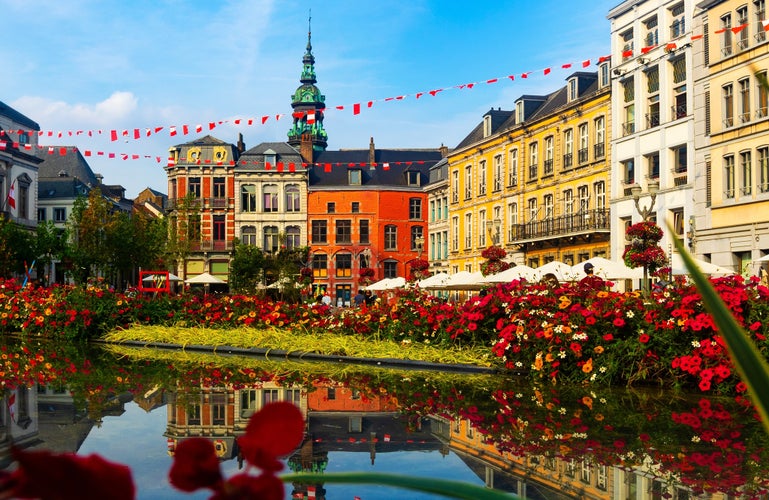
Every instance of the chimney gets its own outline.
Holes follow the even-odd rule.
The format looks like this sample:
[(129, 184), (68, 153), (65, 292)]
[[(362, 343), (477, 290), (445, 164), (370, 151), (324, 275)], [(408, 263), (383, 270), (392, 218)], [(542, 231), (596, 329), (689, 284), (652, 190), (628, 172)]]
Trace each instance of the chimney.
[(443, 158), (447, 157), (448, 153), (448, 147), (443, 144), (442, 143), (439, 149), (442, 158)]
[(239, 132), (238, 136), (237, 149), (239, 153), (243, 153), (245, 150), (245, 144), (243, 140), (243, 134)]
[(370, 138), (369, 153), (369, 164), (371, 165), (375, 163), (376, 161), (375, 150), (375, 146), (374, 142), (373, 137)]
[(302, 133), (300, 141), (300, 154), (305, 162), (310, 163), (310, 164), (314, 162), (312, 137), (310, 133)]

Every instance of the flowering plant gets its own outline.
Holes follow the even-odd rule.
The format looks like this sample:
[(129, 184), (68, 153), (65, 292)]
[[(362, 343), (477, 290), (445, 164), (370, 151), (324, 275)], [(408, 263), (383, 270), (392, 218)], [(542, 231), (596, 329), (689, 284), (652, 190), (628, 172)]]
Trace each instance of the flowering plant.
[(481, 255), (486, 261), (481, 264), (480, 269), (483, 275), (485, 276), (501, 272), (509, 268), (510, 264), (501, 260), (506, 256), (506, 252), (503, 248), (496, 246), (490, 246), (482, 251)]
[(309, 267), (301, 267), (300, 270), (300, 275), (302, 283), (306, 285), (312, 283), (314, 279), (313, 269)]
[(623, 258), (627, 266), (634, 268), (637, 267), (643, 267), (652, 273), (666, 264), (667, 260), (664, 250), (657, 245), (663, 235), (662, 230), (657, 224), (651, 221), (642, 221), (628, 227), (626, 234), (631, 243), (627, 245), (623, 254)]
[(373, 279), (375, 275), (375, 270), (371, 268), (366, 267), (359, 270), (359, 277), (358, 281), (360, 285), (366, 285), (371, 284)]
[(429, 274), (428, 270), (430, 265), (428, 261), (424, 259), (419, 258), (412, 260), (409, 264), (410, 270), (410, 274), (407, 281), (417, 281), (426, 278)]

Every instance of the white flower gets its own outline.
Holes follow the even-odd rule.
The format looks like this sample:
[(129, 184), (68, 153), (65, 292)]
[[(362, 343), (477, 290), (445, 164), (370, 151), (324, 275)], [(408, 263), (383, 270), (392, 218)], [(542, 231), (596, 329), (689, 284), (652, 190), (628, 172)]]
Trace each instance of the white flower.
[(634, 316), (634, 312), (632, 310), (628, 310), (626, 314), (626, 317), (629, 318), (633, 318)]
[(701, 347), (700, 342), (697, 340), (693, 340), (691, 343), (693, 347), (697, 348)]
[(559, 407), (558, 413), (562, 415), (566, 414), (567, 410), (565, 408), (561, 407), (560, 409)]
[(699, 443), (701, 440), (699, 436), (693, 436), (691, 440), (695, 443)]

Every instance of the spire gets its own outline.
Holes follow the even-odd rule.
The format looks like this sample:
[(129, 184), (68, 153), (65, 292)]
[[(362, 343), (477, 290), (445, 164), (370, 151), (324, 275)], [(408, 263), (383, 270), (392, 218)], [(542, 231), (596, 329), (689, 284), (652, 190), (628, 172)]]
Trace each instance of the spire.
[(317, 81), (314, 67), (315, 59), (312, 53), (311, 36), (311, 10), (308, 22), (308, 35), (306, 49), (302, 59), (303, 66), (300, 78), (301, 85), (297, 88), (292, 97), (293, 119), (293, 126), (288, 132), (288, 143), (295, 147), (301, 146), (303, 135), (306, 143), (308, 139), (312, 142), (312, 151), (325, 151), (327, 144), (327, 134), (323, 126), (323, 122), (325, 106), (325, 97), (315, 85)]

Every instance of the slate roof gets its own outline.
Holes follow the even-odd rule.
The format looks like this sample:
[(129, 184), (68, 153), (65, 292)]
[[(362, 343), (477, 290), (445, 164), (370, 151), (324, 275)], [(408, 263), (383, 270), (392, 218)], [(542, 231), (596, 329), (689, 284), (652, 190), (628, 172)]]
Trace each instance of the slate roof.
[(37, 131), (41, 130), (39, 124), (1, 101), (0, 102), (0, 115), (8, 117), (12, 121), (28, 129)]
[[(309, 189), (317, 188), (349, 186), (348, 171), (352, 166), (362, 171), (362, 180), (361, 185), (350, 186), (356, 189), (364, 189), (368, 186), (373, 187), (405, 187), (414, 188), (418, 186), (409, 185), (405, 173), (409, 171), (419, 171), (419, 186), (427, 185), (429, 178), (429, 168), (442, 159), (441, 150), (411, 149), (376, 149), (374, 156), (376, 165), (372, 169), (369, 163), (369, 148), (368, 149), (350, 150), (326, 151), (317, 153), (314, 164), (309, 174)], [(326, 172), (325, 164), (330, 164), (330, 171)], [(384, 163), (389, 164), (389, 169), (385, 168)]]
[[(47, 149), (40, 149), (36, 151), (36, 156), (42, 160), (38, 167), (38, 176), (40, 180), (45, 179), (53, 179), (62, 177), (77, 178), (86, 185), (95, 186), (99, 184), (99, 181), (87, 162), (80, 152), (71, 146), (53, 146), (53, 154), (48, 154)], [(68, 153), (61, 156), (58, 152), (60, 148), (66, 148)]]
[[(241, 172), (249, 170), (254, 171), (265, 171), (265, 151), (272, 150), (276, 155), (276, 161), (285, 163), (286, 168), (289, 163), (294, 163), (297, 170), (305, 168), (301, 165), (304, 161), (299, 152), (292, 146), (285, 142), (263, 142), (254, 147), (247, 150), (240, 155), (236, 170)], [(275, 171), (275, 165), (271, 165), (272, 171)]]

